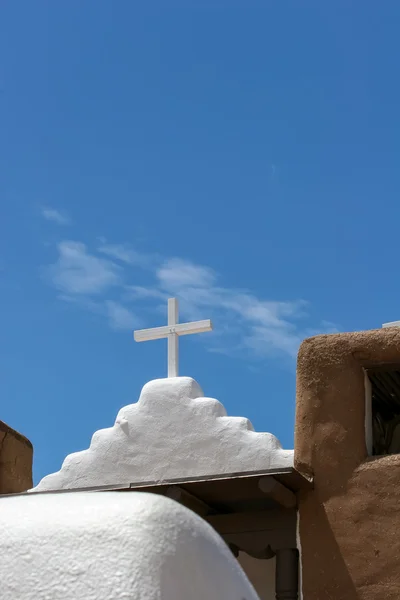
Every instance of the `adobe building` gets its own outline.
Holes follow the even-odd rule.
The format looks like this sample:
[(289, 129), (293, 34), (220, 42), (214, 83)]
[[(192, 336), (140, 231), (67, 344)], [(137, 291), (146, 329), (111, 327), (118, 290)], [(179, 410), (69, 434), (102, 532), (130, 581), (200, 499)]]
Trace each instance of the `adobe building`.
[(2, 421), (0, 421), (0, 494), (6, 494), (22, 492), (32, 487), (32, 471), (33, 449), (32, 445), (28, 439), (10, 427)]
[(298, 494), (298, 515), (303, 599), (308, 600), (332, 599), (339, 600), (397, 600), (400, 596), (400, 463), (400, 328), (386, 327), (380, 330), (315, 337), (304, 341), (298, 354), (294, 467), (299, 473), (313, 482), (313, 489)]
[(237, 557), (261, 600), (356, 600), (397, 600), (400, 595), (400, 543), (397, 528), (400, 515), (400, 327), (389, 327), (382, 330), (318, 336), (304, 341), (298, 355), (295, 439), (295, 451), (283, 450), (273, 434), (255, 432), (247, 419), (227, 416), (223, 406), (216, 400), (205, 397), (195, 381), (184, 376), (152, 381), (144, 386), (138, 402), (121, 409), (113, 426), (95, 433), (88, 449), (67, 456), (59, 472), (45, 477), (28, 495), (88, 491), (148, 492), (169, 497), (190, 508), (210, 524), (223, 538)]

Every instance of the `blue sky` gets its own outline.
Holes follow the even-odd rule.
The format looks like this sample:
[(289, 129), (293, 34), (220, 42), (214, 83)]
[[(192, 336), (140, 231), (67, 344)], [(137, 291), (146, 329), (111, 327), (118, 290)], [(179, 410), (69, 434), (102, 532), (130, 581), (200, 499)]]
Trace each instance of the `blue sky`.
[(139, 2), (94, 0), (61, 2), (3, 2), (0, 23), (1, 215), (0, 256), (1, 325), (0, 364), (1, 419), (28, 436), (35, 446), (35, 480), (59, 468), (66, 453), (86, 448), (95, 429), (112, 425), (119, 407), (137, 400), (142, 384), (166, 373), (166, 341), (134, 344), (132, 329), (165, 324), (167, 296), (180, 297), (182, 319), (214, 319), (215, 332), (181, 340), (181, 374), (196, 377), (206, 394), (222, 401), (230, 414), (250, 417), (257, 429), (275, 433), (286, 448), (293, 445), (296, 352), (301, 339), (315, 333), (380, 327), (383, 322), (400, 318), (399, 285), (397, 277), (400, 169), (399, 165), (399, 3), (294, 1)]

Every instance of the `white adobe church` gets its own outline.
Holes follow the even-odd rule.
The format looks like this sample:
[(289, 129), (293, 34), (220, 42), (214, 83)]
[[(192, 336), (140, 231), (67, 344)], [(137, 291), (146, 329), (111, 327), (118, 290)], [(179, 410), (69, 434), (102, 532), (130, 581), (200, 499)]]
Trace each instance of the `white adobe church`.
[(272, 433), (256, 433), (247, 418), (229, 417), (221, 403), (204, 395), (198, 383), (189, 377), (178, 377), (178, 336), (212, 330), (211, 321), (178, 324), (178, 302), (172, 298), (168, 304), (168, 326), (135, 332), (136, 341), (168, 338), (168, 377), (146, 383), (137, 402), (121, 408), (112, 427), (94, 433), (89, 449), (66, 456), (60, 471), (47, 476), (29, 493), (0, 497), (2, 533), (0, 544), (2, 600), (237, 600), (296, 600), (299, 596), (299, 551), (297, 538), (296, 493), (311, 484), (293, 468), (293, 450), (284, 450)]

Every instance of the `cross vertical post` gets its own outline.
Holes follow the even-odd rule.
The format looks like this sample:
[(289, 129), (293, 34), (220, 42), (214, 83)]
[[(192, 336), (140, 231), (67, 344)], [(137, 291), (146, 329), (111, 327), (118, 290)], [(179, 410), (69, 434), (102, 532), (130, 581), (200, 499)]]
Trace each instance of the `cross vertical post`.
[(168, 301), (168, 327), (170, 328), (170, 332), (168, 335), (168, 377), (178, 377), (179, 367), (178, 344), (179, 344), (178, 335), (175, 330), (175, 327), (178, 323), (179, 311), (178, 300), (174, 298), (170, 298)]
[(167, 338), (168, 342), (168, 378), (178, 377), (179, 367), (178, 345), (179, 341), (179, 336), (206, 332), (212, 330), (213, 326), (211, 320), (205, 320), (193, 322), (181, 323), (178, 322), (178, 301), (175, 297), (168, 300), (168, 322), (167, 326), (157, 327), (156, 328), (134, 331), (134, 338), (136, 342), (141, 342), (159, 339)]

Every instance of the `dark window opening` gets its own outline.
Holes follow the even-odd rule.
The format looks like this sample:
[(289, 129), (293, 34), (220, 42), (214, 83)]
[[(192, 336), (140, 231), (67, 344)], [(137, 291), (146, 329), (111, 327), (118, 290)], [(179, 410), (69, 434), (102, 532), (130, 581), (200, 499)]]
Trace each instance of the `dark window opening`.
[(385, 366), (366, 369), (371, 385), (372, 438), (372, 455), (383, 455), (400, 453), (400, 365), (390, 366)]

